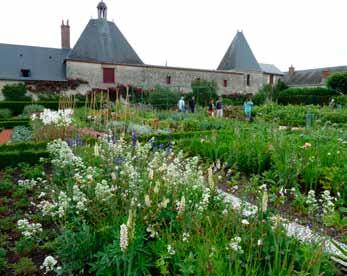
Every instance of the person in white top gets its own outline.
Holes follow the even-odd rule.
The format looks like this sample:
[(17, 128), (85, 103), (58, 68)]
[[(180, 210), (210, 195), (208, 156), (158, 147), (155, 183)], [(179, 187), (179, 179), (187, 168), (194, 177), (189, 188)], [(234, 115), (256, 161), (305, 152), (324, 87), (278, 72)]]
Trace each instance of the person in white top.
[(185, 104), (184, 97), (181, 97), (181, 98), (178, 103), (178, 106), (179, 112), (185, 112)]

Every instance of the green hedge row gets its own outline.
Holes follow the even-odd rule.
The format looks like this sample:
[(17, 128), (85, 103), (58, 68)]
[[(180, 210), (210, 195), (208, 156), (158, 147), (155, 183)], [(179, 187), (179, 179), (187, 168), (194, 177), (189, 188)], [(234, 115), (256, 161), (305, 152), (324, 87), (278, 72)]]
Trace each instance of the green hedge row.
[[(33, 104), (37, 105), (41, 105), (45, 107), (53, 110), (57, 110), (59, 107), (59, 102), (55, 101), (0, 101), (0, 109), (7, 109), (11, 110), (14, 116), (20, 115), (23, 111), (25, 106), (31, 105)], [(77, 107), (83, 107), (85, 104), (85, 102), (79, 101), (76, 104)]]
[(38, 162), (40, 158), (45, 158), (49, 156), (49, 154), (46, 149), (47, 143), (42, 142), (40, 143), (36, 143), (30, 142), (32, 143), (23, 143), (4, 145), (0, 146), (0, 168), (11, 167), (17, 166), (19, 163), (23, 163), (34, 164)]
[(15, 119), (11, 120), (0, 120), (0, 128), (13, 128), (17, 126), (26, 126), (26, 127), (30, 126), (30, 120), (26, 119)]
[(36, 151), (30, 150), (26, 150), (28, 151), (10, 151), (0, 152), (0, 168), (11, 167), (17, 166), (20, 163), (26, 163), (32, 165), (39, 162), (40, 158), (45, 158), (49, 156), (49, 153), (45, 150)]
[(338, 94), (334, 91), (324, 87), (306, 88), (296, 88), (292, 87), (282, 91), (279, 93), (278, 102), (280, 104), (286, 105), (291, 104), (308, 105), (312, 104), (317, 105), (326, 105), (330, 103), (331, 98)]

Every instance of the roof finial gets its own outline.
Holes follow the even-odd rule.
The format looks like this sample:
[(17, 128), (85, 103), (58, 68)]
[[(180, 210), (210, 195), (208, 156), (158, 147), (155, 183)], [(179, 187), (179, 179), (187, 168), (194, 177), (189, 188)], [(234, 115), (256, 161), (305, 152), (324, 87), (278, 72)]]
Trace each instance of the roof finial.
[(107, 7), (105, 3), (104, 4), (103, 0), (100, 0), (102, 1), (98, 4), (97, 8), (98, 12), (98, 18), (101, 19), (107, 19)]

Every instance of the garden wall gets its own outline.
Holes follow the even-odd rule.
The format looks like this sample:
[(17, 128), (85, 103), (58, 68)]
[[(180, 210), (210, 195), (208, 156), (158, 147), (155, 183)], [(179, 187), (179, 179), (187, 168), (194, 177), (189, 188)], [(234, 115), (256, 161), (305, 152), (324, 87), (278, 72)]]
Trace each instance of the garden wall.
[[(88, 82), (91, 87), (96, 88), (103, 88), (114, 87), (114, 84), (107, 84), (103, 83), (103, 68), (115, 68), (115, 79), (116, 83), (129, 84), (136, 86), (148, 88), (153, 88), (157, 85), (162, 85), (166, 86), (167, 77), (171, 76), (171, 85), (167, 86), (180, 87), (182, 92), (191, 92), (191, 82), (198, 78), (210, 81), (215, 80), (218, 86), (218, 94), (227, 95), (234, 93), (255, 93), (263, 86), (263, 74), (259, 72), (246, 72), (242, 73), (236, 72), (215, 71), (205, 70), (177, 68), (141, 65), (143, 66), (129, 65), (114, 65), (82, 62), (69, 60), (67, 63), (67, 79), (81, 79)], [(246, 75), (251, 74), (251, 86), (246, 86)], [(224, 80), (227, 80), (227, 87), (224, 87)]]

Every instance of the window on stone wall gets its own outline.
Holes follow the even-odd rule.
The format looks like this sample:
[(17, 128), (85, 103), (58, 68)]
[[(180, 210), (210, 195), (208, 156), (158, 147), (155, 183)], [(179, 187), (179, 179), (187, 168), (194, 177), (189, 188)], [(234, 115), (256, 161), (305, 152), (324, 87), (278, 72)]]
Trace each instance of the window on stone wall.
[(166, 79), (166, 84), (170, 85), (171, 83), (171, 76), (167, 76)]
[(274, 84), (274, 76), (275, 75), (271, 74), (269, 76), (269, 84), (272, 85)]
[(251, 81), (250, 74), (247, 74), (246, 80), (247, 86), (250, 86), (251, 85)]
[(224, 80), (224, 87), (228, 87), (228, 80)]
[(29, 78), (30, 76), (30, 70), (28, 69), (21, 69), (21, 76), (25, 78)]
[(103, 68), (103, 82), (106, 83), (115, 83), (115, 72), (114, 68)]

